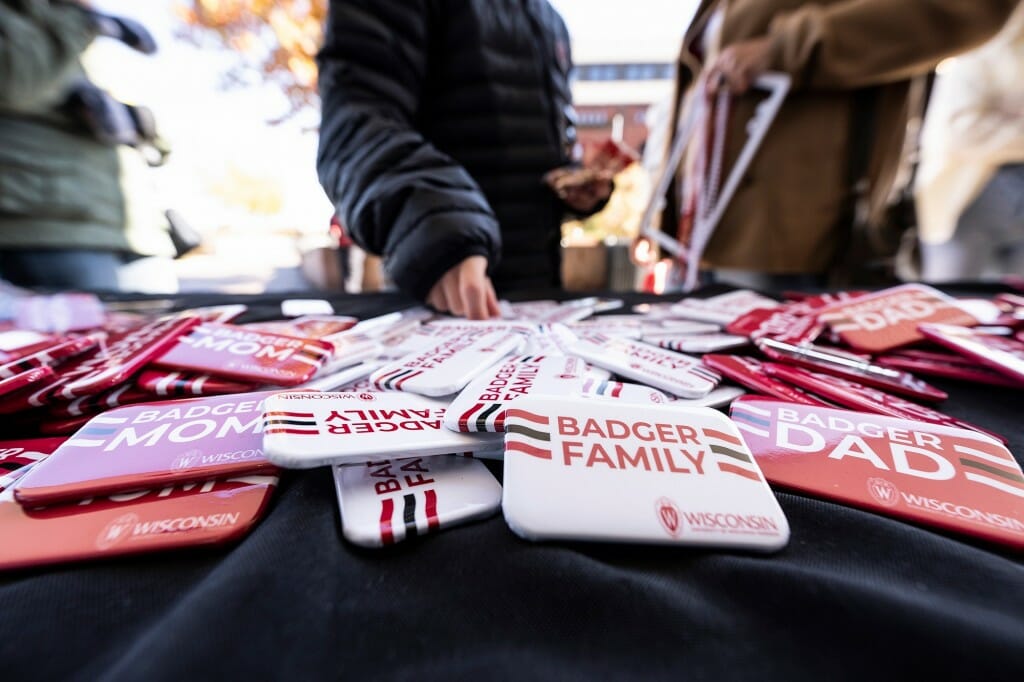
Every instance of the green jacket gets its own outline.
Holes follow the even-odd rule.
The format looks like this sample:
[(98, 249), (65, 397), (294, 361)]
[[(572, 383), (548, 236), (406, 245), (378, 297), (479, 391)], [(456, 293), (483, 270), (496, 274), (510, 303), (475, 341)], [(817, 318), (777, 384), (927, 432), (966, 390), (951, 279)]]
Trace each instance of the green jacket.
[(147, 255), (174, 255), (162, 213), (142, 199), (143, 193), (128, 190), (130, 182), (137, 182), (146, 165), (134, 148), (105, 146), (91, 137), (87, 131), (59, 110), (72, 83), (85, 77), (78, 58), (96, 35), (86, 14), (76, 5), (45, 0), (0, 0), (0, 249), (39, 248), (80, 248), (127, 251)]

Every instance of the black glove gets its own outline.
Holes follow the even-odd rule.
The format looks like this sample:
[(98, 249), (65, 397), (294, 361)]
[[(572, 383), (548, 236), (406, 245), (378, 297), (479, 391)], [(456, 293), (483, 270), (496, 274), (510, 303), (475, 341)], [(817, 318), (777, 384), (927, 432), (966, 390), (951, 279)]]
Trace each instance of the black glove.
[(157, 49), (156, 43), (149, 31), (140, 23), (132, 19), (104, 14), (94, 10), (88, 10), (91, 19), (99, 34), (119, 40), (134, 49), (145, 54), (154, 54)]
[(150, 166), (163, 165), (171, 149), (157, 131), (155, 119), (151, 110), (143, 106), (126, 105), (87, 80), (80, 80), (71, 86), (62, 108), (68, 115), (80, 123), (93, 138), (108, 146), (125, 145), (134, 147), (141, 152)]
[(73, 85), (64, 104), (65, 111), (82, 124), (87, 131), (97, 140), (110, 146), (123, 145), (136, 145), (141, 141), (135, 120), (128, 106), (118, 101), (105, 91), (90, 82), (83, 80)]

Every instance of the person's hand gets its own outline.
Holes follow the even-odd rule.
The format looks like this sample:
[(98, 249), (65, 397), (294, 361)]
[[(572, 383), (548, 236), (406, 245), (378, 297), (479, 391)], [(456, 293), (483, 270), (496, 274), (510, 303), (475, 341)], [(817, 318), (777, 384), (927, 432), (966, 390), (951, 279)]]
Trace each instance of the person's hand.
[(725, 48), (707, 69), (707, 81), (710, 94), (715, 94), (719, 87), (726, 87), (732, 94), (741, 94), (747, 91), (758, 77), (769, 70), (771, 45), (769, 37), (761, 37), (736, 43)]
[(545, 181), (559, 197), (568, 208), (577, 213), (586, 214), (592, 212), (596, 207), (609, 198), (613, 188), (612, 171), (599, 169), (562, 167), (552, 170), (544, 176)]
[(493, 285), (486, 274), (487, 262), (485, 256), (470, 256), (447, 271), (430, 290), (426, 302), (435, 309), (441, 312), (447, 312), (473, 320), (490, 319), (501, 315)]

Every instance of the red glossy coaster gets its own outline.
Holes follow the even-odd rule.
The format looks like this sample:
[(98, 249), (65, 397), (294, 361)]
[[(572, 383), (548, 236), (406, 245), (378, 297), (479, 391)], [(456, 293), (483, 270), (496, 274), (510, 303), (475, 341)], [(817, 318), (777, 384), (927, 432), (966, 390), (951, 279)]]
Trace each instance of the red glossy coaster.
[(769, 358), (782, 363), (791, 364), (846, 378), (859, 383), (884, 389), (916, 399), (934, 402), (945, 400), (948, 396), (946, 392), (934, 387), (906, 372), (872, 363), (864, 358), (837, 350), (809, 344), (798, 346), (784, 343), (775, 339), (763, 339), (758, 342), (759, 349)]
[(47, 459), (22, 480), (16, 490), (17, 499), (24, 504), (48, 504), (136, 489), (145, 489), (182, 482), (253, 473), (272, 473), (277, 470), (262, 456), (262, 400), (273, 393), (252, 393), (136, 405), (115, 409), (93, 417)]
[(1020, 387), (1024, 388), (1024, 342), (1015, 338), (985, 333), (973, 330), (946, 325), (922, 325), (921, 332), (931, 340), (975, 360), (979, 363), (1018, 382)]
[(133, 404), (156, 401), (157, 397), (136, 387), (130, 383), (125, 383), (111, 389), (92, 395), (88, 395), (78, 398), (67, 403), (57, 403), (49, 405), (50, 414), (58, 418), (67, 418), (89, 416), (115, 408)]
[(925, 323), (939, 323), (966, 326), (978, 325), (978, 320), (957, 306), (955, 299), (931, 287), (919, 284), (906, 284), (864, 296), (847, 303), (841, 303), (826, 307), (820, 313), (820, 319), (828, 323), (831, 329), (838, 334), (842, 341), (857, 350), (870, 353), (882, 352), (922, 340), (924, 336), (918, 330), (918, 326)]
[(0, 492), (11, 487), (24, 473), (27, 467), (47, 457), (66, 439), (62, 437), (51, 437), (0, 441)]
[(876, 363), (885, 367), (926, 375), (1011, 388), (1021, 388), (1021, 383), (986, 367), (978, 365), (962, 356), (941, 361), (931, 359), (900, 354), (890, 354), (875, 358)]
[(77, 431), (89, 421), (95, 415), (89, 414), (80, 416), (68, 417), (53, 417), (39, 424), (38, 431), (46, 436), (69, 436)]
[(136, 387), (155, 396), (168, 397), (193, 397), (247, 392), (255, 390), (254, 386), (209, 375), (158, 369), (147, 369), (142, 371), (135, 380)]
[(903, 419), (794, 404), (745, 395), (732, 403), (731, 416), (769, 482), (811, 495), (1004, 545), (1019, 550), (1024, 549), (1024, 473), (1005, 446), (978, 432)]
[(1004, 437), (935, 410), (874, 388), (832, 375), (812, 372), (802, 368), (774, 363), (765, 363), (764, 368), (769, 375), (839, 404), (856, 410), (975, 430), (985, 433), (1005, 443)]
[(9, 363), (27, 356), (53, 345), (59, 341), (60, 337), (35, 331), (13, 327), (12, 323), (0, 323), (0, 349), (0, 363)]
[(93, 334), (72, 338), (62, 338), (55, 343), (11, 362), (0, 366), (0, 378), (8, 378), (25, 371), (42, 366), (55, 366), (66, 360), (95, 348), (103, 338), (103, 334)]
[(10, 377), (0, 380), (0, 401), (4, 400), (4, 396), (23, 390), (37, 384), (51, 380), (55, 375), (54, 370), (50, 367), (45, 365), (21, 372)]
[(194, 329), (154, 360), (153, 364), (166, 368), (214, 375), (256, 385), (292, 386), (306, 382), (331, 359), (334, 349), (332, 344), (317, 340), (249, 330), (243, 327), (221, 324), (202, 324)]
[(77, 503), (38, 508), (26, 508), (14, 500), (10, 490), (0, 493), (0, 535), (3, 539), (3, 550), (0, 554), (0, 569), (10, 569), (208, 545), (218, 545), (238, 540), (247, 533), (263, 514), (277, 481), (276, 476), (247, 476), (215, 481), (196, 482), (81, 501)]
[(710, 354), (703, 357), (704, 364), (731, 380), (751, 390), (780, 399), (812, 405), (828, 406), (828, 403), (795, 388), (787, 383), (768, 376), (764, 371), (762, 362), (754, 358), (736, 355), (722, 355)]
[(76, 376), (58, 389), (57, 394), (67, 401), (86, 395), (94, 394), (121, 383), (167, 349), (177, 343), (180, 337), (199, 323), (198, 318), (178, 315), (170, 315), (158, 319), (132, 331), (110, 345), (100, 354), (81, 364), (76, 370)]
[(818, 320), (812, 309), (802, 304), (792, 304), (772, 309), (759, 308), (748, 312), (726, 326), (726, 331), (732, 334), (746, 336), (751, 339), (758, 339), (766, 336), (793, 344), (810, 343), (820, 335), (824, 328), (824, 324)]

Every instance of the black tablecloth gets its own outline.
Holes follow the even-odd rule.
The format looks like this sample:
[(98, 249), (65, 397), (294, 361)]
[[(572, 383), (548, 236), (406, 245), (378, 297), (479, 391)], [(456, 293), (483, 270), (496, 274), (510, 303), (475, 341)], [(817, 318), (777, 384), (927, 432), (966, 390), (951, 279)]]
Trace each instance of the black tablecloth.
[[(361, 550), (343, 541), (330, 471), (286, 472), (265, 520), (233, 547), (148, 555), (0, 574), (0, 678), (5, 680), (69, 678), (102, 679), (542, 678), (781, 679), (1008, 679), (1024, 679), (1024, 566), (1020, 557), (995, 547), (844, 506), (784, 492), (777, 494), (792, 527), (789, 547), (771, 557), (738, 552), (576, 543), (533, 544), (517, 538), (499, 516), (378, 551)], [(1024, 454), (1020, 391), (934, 381), (952, 396), (939, 409), (1007, 436), (1019, 462)], [(366, 316), (404, 307), (411, 302), (396, 295), (333, 297), (338, 312)], [(253, 304), (248, 320), (276, 315), (276, 299), (231, 297)], [(225, 301), (225, 297), (191, 297), (190, 305)]]

